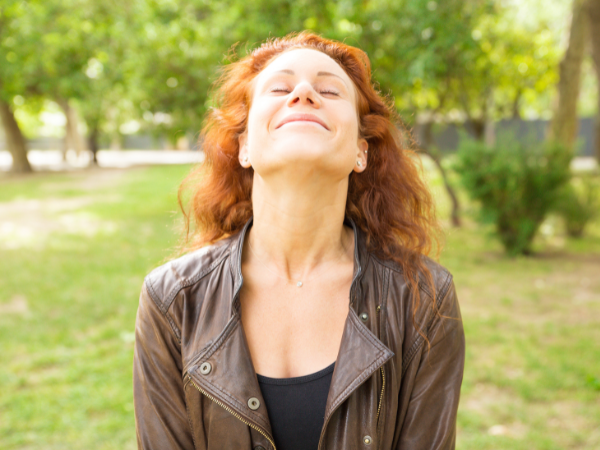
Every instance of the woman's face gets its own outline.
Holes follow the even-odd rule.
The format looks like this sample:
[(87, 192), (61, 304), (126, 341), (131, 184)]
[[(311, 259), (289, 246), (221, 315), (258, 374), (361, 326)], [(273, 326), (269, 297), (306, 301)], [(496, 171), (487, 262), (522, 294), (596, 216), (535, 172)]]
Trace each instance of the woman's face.
[[(333, 59), (321, 52), (310, 49), (295, 49), (286, 52), (277, 57), (254, 79), (252, 99), (246, 132), (240, 137), (240, 163), (245, 167), (251, 167), (263, 177), (275, 172), (301, 176), (311, 174), (331, 175), (336, 178), (347, 177), (353, 169), (359, 173), (366, 168), (366, 157), (367, 141), (358, 137), (357, 95), (353, 83), (346, 73)], [(243, 163), (245, 155), (249, 160)], [(361, 160), (361, 167), (356, 163)]]

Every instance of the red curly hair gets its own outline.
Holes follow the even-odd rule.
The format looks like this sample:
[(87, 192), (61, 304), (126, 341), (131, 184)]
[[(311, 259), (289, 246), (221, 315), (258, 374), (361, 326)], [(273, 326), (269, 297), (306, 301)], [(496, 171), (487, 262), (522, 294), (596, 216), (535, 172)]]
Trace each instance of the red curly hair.
[[(226, 65), (221, 76), (214, 84), (213, 107), (209, 110), (201, 135), (206, 159), (182, 183), (179, 190), (179, 202), (184, 214), (186, 228), (182, 250), (189, 251), (211, 244), (239, 231), (253, 214), (251, 199), (254, 169), (240, 166), (238, 158), (239, 150), (238, 138), (246, 129), (250, 107), (253, 80), (273, 59), (284, 52), (298, 48), (310, 48), (326, 54), (339, 64), (354, 83), (358, 95), (359, 133), (369, 143), (369, 168), (362, 173), (350, 172), (345, 212), (366, 235), (367, 249), (380, 257), (396, 261), (402, 268), (405, 276), (414, 293), (413, 324), (426, 339), (414, 320), (420, 299), (418, 286), (422, 281), (433, 287), (433, 280), (421, 255), (428, 255), (438, 240), (439, 227), (435, 215), (434, 201), (423, 179), (420, 161), (410, 150), (404, 148), (403, 137), (392, 100), (385, 99), (372, 83), (370, 62), (365, 52), (357, 48), (307, 32), (302, 32), (268, 40), (244, 58)], [(191, 193), (188, 213), (184, 206), (183, 195), (186, 191)], [(191, 224), (195, 230), (190, 234)]]

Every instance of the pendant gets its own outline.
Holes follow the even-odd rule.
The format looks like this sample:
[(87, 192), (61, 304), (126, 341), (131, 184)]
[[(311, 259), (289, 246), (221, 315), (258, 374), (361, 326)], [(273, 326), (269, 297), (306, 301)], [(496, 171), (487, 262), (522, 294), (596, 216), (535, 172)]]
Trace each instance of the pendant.
[(304, 284), (300, 281), (298, 281), (297, 284), (298, 287), (300, 287)]

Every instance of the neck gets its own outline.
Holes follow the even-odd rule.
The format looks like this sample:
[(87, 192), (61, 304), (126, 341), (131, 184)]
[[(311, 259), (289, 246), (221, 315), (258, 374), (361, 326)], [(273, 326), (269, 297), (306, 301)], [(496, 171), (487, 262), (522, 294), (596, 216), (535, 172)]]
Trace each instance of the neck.
[(253, 221), (246, 238), (252, 251), (243, 253), (250, 259), (258, 259), (258, 265), (267, 265), (269, 271), (274, 272), (280, 276), (294, 282), (309, 279), (322, 270), (328, 270), (333, 264), (346, 264), (353, 260), (354, 246), (354, 236), (352, 228), (343, 225), (348, 184), (348, 178), (324, 187), (314, 182), (293, 184), (288, 182), (275, 188), (267, 184), (255, 173), (252, 198), (253, 204)]

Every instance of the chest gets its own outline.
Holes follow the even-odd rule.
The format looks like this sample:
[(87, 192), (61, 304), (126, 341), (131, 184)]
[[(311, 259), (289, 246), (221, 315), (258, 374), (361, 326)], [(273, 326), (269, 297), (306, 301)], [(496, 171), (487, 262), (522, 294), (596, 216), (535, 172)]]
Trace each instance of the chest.
[(334, 277), (325, 282), (311, 284), (306, 283), (301, 287), (284, 283), (269, 285), (257, 279), (245, 279), (240, 295), (242, 324), (256, 373), (273, 378), (285, 378), (301, 376), (313, 373), (333, 363), (337, 357), (343, 332), (349, 309), (349, 295), (351, 284), (351, 277)]

